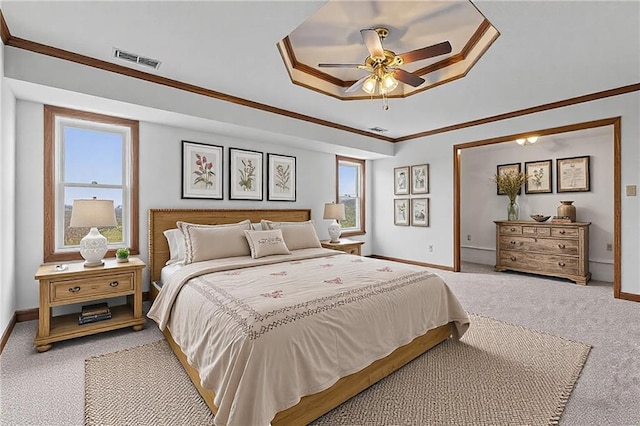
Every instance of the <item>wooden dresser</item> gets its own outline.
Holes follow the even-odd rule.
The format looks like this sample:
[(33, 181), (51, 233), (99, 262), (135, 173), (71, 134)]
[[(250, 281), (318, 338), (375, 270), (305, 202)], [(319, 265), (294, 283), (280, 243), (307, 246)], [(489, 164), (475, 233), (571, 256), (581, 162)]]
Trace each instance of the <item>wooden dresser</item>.
[(496, 260), (495, 271), (502, 271), (509, 270), (532, 273), (569, 279), (579, 284), (585, 285), (591, 277), (588, 260), (589, 236), (589, 223), (576, 222), (564, 224), (554, 223), (540, 223), (533, 221), (495, 221), (496, 227)]

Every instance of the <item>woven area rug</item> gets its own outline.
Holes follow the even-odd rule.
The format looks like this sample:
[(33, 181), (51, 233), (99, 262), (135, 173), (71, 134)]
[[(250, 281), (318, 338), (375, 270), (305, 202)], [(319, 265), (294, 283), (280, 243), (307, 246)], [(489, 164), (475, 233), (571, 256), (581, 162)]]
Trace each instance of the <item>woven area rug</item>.
[[(314, 425), (537, 425), (557, 424), (590, 350), (590, 346), (492, 319), (472, 315), (472, 325), (461, 341), (448, 340), (314, 422)], [(153, 343), (87, 359), (85, 363), (85, 425), (212, 425), (213, 416), (164, 340)]]

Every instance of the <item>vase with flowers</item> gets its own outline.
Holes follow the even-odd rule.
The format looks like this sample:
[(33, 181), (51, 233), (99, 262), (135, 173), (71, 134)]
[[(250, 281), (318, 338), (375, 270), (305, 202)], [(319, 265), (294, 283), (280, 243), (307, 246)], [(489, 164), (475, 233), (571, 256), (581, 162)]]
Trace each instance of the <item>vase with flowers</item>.
[(507, 220), (518, 220), (519, 216), (519, 207), (516, 201), (516, 198), (523, 184), (527, 179), (527, 175), (521, 172), (517, 172), (512, 170), (493, 175), (493, 180), (497, 185), (499, 192), (509, 196), (509, 203), (507, 207)]

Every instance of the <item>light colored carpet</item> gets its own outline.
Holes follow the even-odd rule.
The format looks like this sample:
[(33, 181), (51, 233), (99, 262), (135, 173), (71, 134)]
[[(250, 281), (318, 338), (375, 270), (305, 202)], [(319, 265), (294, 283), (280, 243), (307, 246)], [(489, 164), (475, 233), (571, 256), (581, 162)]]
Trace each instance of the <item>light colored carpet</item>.
[[(447, 341), (316, 421), (315, 425), (413, 424), (432, 425), (544, 425), (557, 423), (589, 352), (591, 346), (484, 317), (472, 316), (472, 325), (461, 341)], [(213, 421), (209, 411), (166, 343), (160, 341), (141, 346), (87, 359), (85, 373), (85, 417), (87, 425), (171, 425), (175, 424), (208, 425)]]

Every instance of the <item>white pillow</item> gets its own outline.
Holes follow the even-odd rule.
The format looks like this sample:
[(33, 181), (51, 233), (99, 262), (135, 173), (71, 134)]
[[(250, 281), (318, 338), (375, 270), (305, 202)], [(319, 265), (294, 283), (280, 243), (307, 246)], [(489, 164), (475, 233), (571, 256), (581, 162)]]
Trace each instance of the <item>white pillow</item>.
[(184, 235), (181, 230), (175, 228), (173, 229), (168, 229), (163, 232), (167, 240), (169, 246), (170, 258), (165, 264), (168, 265), (184, 262), (185, 256), (185, 242)]
[(228, 257), (249, 256), (251, 252), (244, 234), (244, 230), (251, 230), (251, 225), (249, 219), (241, 222), (233, 224), (211, 225), (205, 225), (182, 222), (177, 222), (177, 226), (184, 233), (185, 247), (185, 264), (202, 261)]
[(320, 248), (321, 244), (311, 220), (304, 222), (276, 222), (265, 220), (261, 220), (262, 228), (265, 230), (281, 229), (284, 240), (289, 250), (295, 250), (307, 248)]
[(251, 256), (255, 259), (266, 256), (282, 254), (291, 254), (286, 245), (280, 229), (263, 231), (250, 230), (252, 231), (245, 230), (244, 232), (251, 251)]

